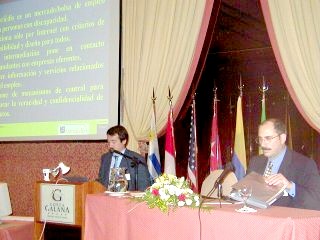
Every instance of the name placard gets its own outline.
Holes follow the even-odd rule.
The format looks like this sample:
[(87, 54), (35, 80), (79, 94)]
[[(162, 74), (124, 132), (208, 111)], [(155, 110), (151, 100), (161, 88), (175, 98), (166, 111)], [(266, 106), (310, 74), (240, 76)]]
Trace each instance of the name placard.
[(44, 222), (48, 222), (70, 224), (75, 224), (75, 185), (63, 184), (58, 184), (40, 183), (40, 220)]

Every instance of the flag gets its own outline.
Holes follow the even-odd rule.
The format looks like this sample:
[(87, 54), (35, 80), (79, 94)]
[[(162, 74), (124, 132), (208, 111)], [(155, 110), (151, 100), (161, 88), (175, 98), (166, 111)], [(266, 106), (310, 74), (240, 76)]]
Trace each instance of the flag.
[(198, 170), (197, 161), (197, 147), (196, 126), (196, 117), (195, 100), (193, 100), (191, 112), (190, 133), (189, 146), (188, 167), (187, 171), (188, 173), (188, 179), (190, 180), (191, 188), (194, 192), (198, 192), (198, 175), (197, 168)]
[(156, 126), (155, 112), (153, 108), (151, 119), (150, 131), (149, 136), (149, 144), (148, 157), (148, 161), (147, 163), (149, 172), (152, 179), (154, 179), (158, 177), (161, 173), (161, 165), (160, 161), (159, 148), (157, 135)]
[(261, 112), (261, 123), (266, 120), (266, 111), (265, 102), (265, 98), (263, 95), (261, 109), (262, 109)]
[(245, 140), (244, 133), (243, 121), (242, 110), (242, 98), (243, 97), (239, 96), (237, 102), (236, 123), (236, 127), (234, 143), (234, 149), (232, 158), (232, 162), (235, 168), (235, 173), (237, 177), (238, 180), (242, 179), (245, 175), (247, 167), (246, 158)]
[(220, 148), (220, 144), (218, 130), (218, 126), (217, 107), (217, 101), (215, 98), (214, 100), (213, 115), (211, 131), (211, 144), (210, 149), (211, 147), (210, 162), (210, 171), (213, 171), (217, 169), (221, 169), (222, 167), (221, 152)]
[(170, 104), (170, 109), (168, 114), (168, 118), (166, 132), (165, 152), (165, 156), (164, 173), (175, 175), (176, 175), (175, 156), (176, 155), (175, 150), (174, 136), (173, 119), (173, 112)]
[[(263, 95), (261, 103), (261, 117), (260, 121), (261, 123), (265, 121), (266, 119), (266, 114), (265, 99), (265, 95), (263, 92)], [(260, 146), (259, 147), (259, 155), (263, 154), (263, 152)]]

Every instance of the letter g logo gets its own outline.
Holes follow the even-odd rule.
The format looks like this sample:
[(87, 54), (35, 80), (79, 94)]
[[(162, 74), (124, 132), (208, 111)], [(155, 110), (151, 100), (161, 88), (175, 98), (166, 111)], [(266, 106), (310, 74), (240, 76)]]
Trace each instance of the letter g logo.
[(61, 190), (59, 189), (54, 189), (52, 193), (52, 199), (55, 201), (61, 201), (62, 197), (61, 194)]

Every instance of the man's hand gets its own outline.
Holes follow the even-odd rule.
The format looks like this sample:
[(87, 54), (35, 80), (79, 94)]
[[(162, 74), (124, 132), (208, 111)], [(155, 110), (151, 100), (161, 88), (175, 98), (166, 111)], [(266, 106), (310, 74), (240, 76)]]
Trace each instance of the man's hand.
[(276, 174), (273, 174), (266, 178), (265, 181), (267, 184), (272, 185), (277, 185), (282, 184), (287, 187), (286, 188), (286, 189), (290, 190), (292, 186), (292, 182), (289, 181), (280, 173)]

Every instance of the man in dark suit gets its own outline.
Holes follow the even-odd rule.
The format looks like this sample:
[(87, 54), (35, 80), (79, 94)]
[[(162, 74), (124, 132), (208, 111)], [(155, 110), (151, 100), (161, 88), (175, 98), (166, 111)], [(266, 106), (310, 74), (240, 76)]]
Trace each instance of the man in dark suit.
[(102, 183), (104, 186), (108, 187), (110, 175), (111, 168), (117, 167), (126, 168), (126, 175), (128, 182), (128, 190), (132, 191), (136, 190), (143, 191), (150, 185), (150, 177), (146, 163), (144, 158), (139, 154), (126, 148), (129, 138), (127, 130), (121, 125), (116, 126), (112, 127), (107, 131), (107, 139), (110, 151), (102, 155), (101, 159), (101, 163), (99, 171), (98, 181)]
[[(251, 159), (249, 164), (248, 173), (252, 171), (265, 175), (266, 183), (273, 185), (283, 184), (287, 187), (283, 196), (276, 201), (273, 205), (319, 210), (320, 210), (320, 177), (316, 163), (311, 159), (304, 156), (287, 148), (285, 144), (286, 140), (286, 127), (283, 122), (277, 119), (269, 119), (260, 124), (259, 128), (257, 140), (264, 154)], [(269, 165), (271, 169), (267, 169)]]

